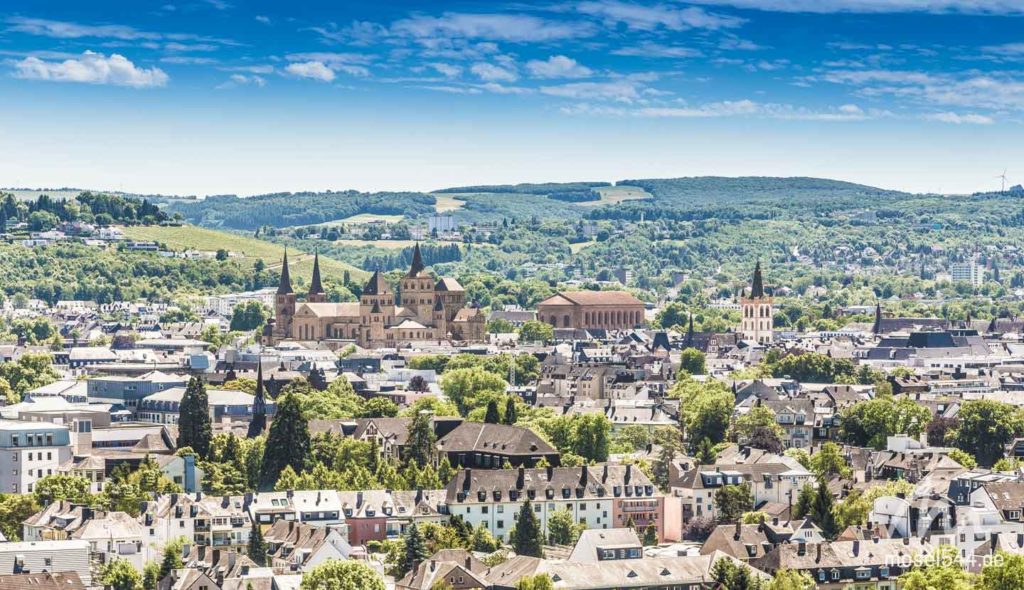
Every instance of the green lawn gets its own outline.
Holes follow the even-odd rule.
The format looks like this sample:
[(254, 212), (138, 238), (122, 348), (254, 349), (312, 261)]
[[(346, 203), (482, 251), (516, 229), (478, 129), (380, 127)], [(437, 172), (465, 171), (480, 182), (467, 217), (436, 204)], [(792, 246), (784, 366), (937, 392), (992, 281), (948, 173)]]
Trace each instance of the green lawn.
[[(177, 227), (141, 226), (130, 226), (124, 228), (126, 235), (135, 240), (155, 241), (166, 245), (169, 249), (176, 250), (194, 249), (201, 251), (215, 251), (221, 248), (249, 260), (262, 259), (269, 268), (279, 268), (284, 252), (283, 246), (246, 236), (200, 227), (186, 225)], [(339, 277), (348, 269), (353, 279), (366, 279), (370, 274), (351, 265), (327, 257), (321, 256), (321, 270), (323, 274)], [(289, 255), (291, 275), (307, 279), (311, 277), (313, 254), (293, 251)]]

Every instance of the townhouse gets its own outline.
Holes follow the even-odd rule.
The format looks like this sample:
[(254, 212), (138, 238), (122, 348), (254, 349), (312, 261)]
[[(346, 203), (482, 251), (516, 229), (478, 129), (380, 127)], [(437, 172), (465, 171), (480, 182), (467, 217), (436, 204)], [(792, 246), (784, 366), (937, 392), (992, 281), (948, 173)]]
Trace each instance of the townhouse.
[(570, 467), (550, 467), (542, 469), (476, 470), (460, 470), (447, 487), (446, 502), (449, 514), (461, 516), (471, 526), (484, 526), (500, 539), (506, 540), (524, 502), (529, 501), (541, 524), (542, 530), (546, 530), (549, 517), (557, 511), (567, 509), (572, 513), (574, 520), (590, 529), (622, 528), (631, 520), (640, 529), (652, 523), (661, 539), (664, 534), (664, 499), (646, 475), (632, 465), (605, 465)]

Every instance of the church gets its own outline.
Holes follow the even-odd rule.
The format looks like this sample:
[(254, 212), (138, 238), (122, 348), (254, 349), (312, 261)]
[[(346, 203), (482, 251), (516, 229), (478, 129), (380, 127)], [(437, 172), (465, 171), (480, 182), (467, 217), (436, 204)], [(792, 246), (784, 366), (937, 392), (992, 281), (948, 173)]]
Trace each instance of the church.
[(265, 336), (268, 344), (283, 340), (353, 342), (364, 348), (395, 347), (414, 341), (480, 341), (485, 339), (485, 317), (479, 308), (466, 306), (466, 293), (454, 278), (441, 278), (436, 281), (426, 271), (418, 243), (414, 249), (411, 267), (399, 283), (400, 293), (396, 295), (379, 270), (375, 271), (363, 289), (358, 302), (329, 303), (321, 282), (318, 254), (315, 258), (310, 288), (304, 301), (298, 301), (291, 285), (286, 252), (284, 258), (280, 282), (275, 298), (275, 317)]
[(742, 318), (740, 332), (744, 339), (764, 345), (770, 345), (774, 340), (774, 304), (773, 297), (767, 293), (764, 286), (760, 262), (758, 261), (755, 268), (751, 285), (749, 296), (741, 296), (740, 301)]

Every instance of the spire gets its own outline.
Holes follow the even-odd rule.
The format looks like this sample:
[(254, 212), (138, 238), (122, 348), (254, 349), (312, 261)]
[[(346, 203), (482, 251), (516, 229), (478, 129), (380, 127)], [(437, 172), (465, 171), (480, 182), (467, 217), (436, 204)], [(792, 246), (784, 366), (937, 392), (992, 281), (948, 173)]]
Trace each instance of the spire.
[(875, 317), (874, 324), (872, 330), (873, 334), (881, 334), (882, 311), (881, 309), (880, 302), (876, 302)]
[(416, 276), (425, 270), (425, 266), (423, 262), (419, 243), (417, 242), (414, 247), (412, 263), (409, 272), (407, 276)]
[(318, 250), (314, 256), (314, 260), (311, 283), (309, 291), (309, 295), (317, 295), (324, 294), (324, 290), (322, 286), (318, 255)]
[(692, 311), (689, 315), (689, 322), (685, 340), (686, 347), (691, 347), (693, 343), (694, 333), (694, 328), (693, 315)]
[(754, 272), (751, 288), (751, 293), (750, 297), (753, 299), (763, 298), (764, 294), (763, 281), (760, 263), (758, 259)]
[(279, 286), (277, 292), (280, 295), (293, 293), (290, 278), (288, 263), (287, 250), (284, 251), (283, 264), (281, 273)]
[(258, 367), (255, 393), (254, 397), (252, 415), (247, 434), (249, 439), (263, 434), (266, 424), (266, 407), (262, 368), (262, 359), (260, 358), (258, 362)]

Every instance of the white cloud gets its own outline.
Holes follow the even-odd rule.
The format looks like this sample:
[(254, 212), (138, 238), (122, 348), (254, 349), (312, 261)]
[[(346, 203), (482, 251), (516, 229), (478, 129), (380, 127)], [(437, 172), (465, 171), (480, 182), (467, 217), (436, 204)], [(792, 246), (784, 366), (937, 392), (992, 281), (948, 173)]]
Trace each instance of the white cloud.
[(438, 17), (419, 15), (400, 20), (394, 23), (390, 29), (393, 34), (403, 35), (419, 38), (474, 38), (513, 42), (531, 42), (546, 41), (584, 37), (594, 34), (595, 28), (587, 23), (561, 22), (524, 14), (486, 14), (452, 13), (448, 12)]
[(857, 93), (871, 97), (886, 96), (944, 106), (979, 109), (1003, 109), (1024, 110), (1024, 81), (1004, 74), (950, 73), (931, 73), (897, 70), (836, 70), (826, 72), (822, 77), (825, 81), (857, 87)]
[(518, 79), (518, 75), (510, 68), (483, 62), (478, 62), (471, 66), (470, 71), (482, 80), (490, 82), (514, 82)]
[(677, 46), (668, 46), (651, 42), (643, 42), (637, 45), (629, 47), (625, 47), (614, 50), (611, 53), (615, 55), (655, 58), (690, 58), (703, 56), (701, 51), (687, 47)]
[(242, 86), (253, 86), (261, 88), (266, 85), (266, 81), (263, 77), (256, 75), (234, 74), (229, 77), (229, 80), (216, 87), (219, 89), (232, 88)]
[(640, 99), (640, 91), (636, 83), (626, 80), (609, 82), (584, 82), (572, 83), (555, 86), (544, 86), (539, 89), (541, 93), (552, 96), (584, 100), (609, 100), (630, 103)]
[(6, 31), (60, 39), (76, 39), (87, 38), (110, 39), (122, 41), (155, 41), (162, 40), (185, 41), (200, 41), (225, 45), (234, 45), (234, 42), (226, 39), (219, 39), (184, 33), (165, 33), (140, 30), (130, 26), (112, 24), (92, 25), (63, 21), (15, 16), (4, 19), (8, 26)]
[(479, 85), (477, 87), (486, 91), (497, 94), (513, 94), (518, 95), (531, 93), (533, 89), (515, 86), (508, 86), (493, 82)]
[(592, 75), (593, 71), (589, 68), (580, 64), (575, 60), (563, 55), (550, 56), (547, 60), (532, 60), (527, 62), (526, 67), (532, 76), (539, 78), (584, 78)]
[(1018, 0), (688, 0), (692, 3), (717, 6), (730, 6), (735, 8), (781, 12), (834, 13), (901, 13), (920, 12), (944, 14), (949, 13), (981, 14), (990, 15), (1017, 15), (1024, 14), (1024, 5)]
[(271, 21), (272, 22), (270, 18), (264, 15), (258, 15), (253, 18), (257, 21), (264, 24), (271, 24)]
[(643, 5), (615, 0), (598, 0), (579, 3), (576, 8), (579, 12), (602, 19), (610, 25), (625, 24), (629, 29), (648, 31), (664, 28), (669, 30), (678, 31), (696, 28), (714, 30), (741, 26), (746, 20), (736, 17), (710, 13), (699, 7), (680, 8), (663, 4)]
[(932, 121), (955, 124), (991, 125), (995, 122), (993, 118), (983, 115), (971, 113), (967, 114), (960, 114), (952, 112), (928, 113), (922, 116), (923, 119)]
[(300, 62), (292, 63), (285, 67), (286, 72), (298, 77), (313, 79), (325, 82), (332, 82), (335, 78), (335, 71), (322, 62), (318, 61), (309, 61), (307, 62)]
[(19, 78), (63, 82), (72, 82), (126, 86), (136, 88), (159, 87), (165, 86), (169, 78), (160, 68), (140, 68), (123, 56), (116, 54), (108, 56), (90, 51), (85, 51), (81, 56), (61, 61), (45, 61), (36, 57), (28, 57), (15, 63), (15, 76)]
[(463, 69), (462, 67), (446, 63), (435, 62), (427, 64), (427, 65), (439, 73), (448, 78), (455, 78), (461, 75)]
[(598, 106), (585, 103), (563, 108), (561, 112), (578, 115), (613, 116), (629, 116), (645, 118), (668, 118), (691, 119), (737, 117), (749, 117), (801, 121), (840, 122), (860, 121), (891, 116), (887, 111), (865, 111), (856, 105), (848, 104), (824, 110), (814, 110), (789, 104), (761, 103), (747, 99), (740, 100), (713, 102), (694, 105), (629, 108)]

